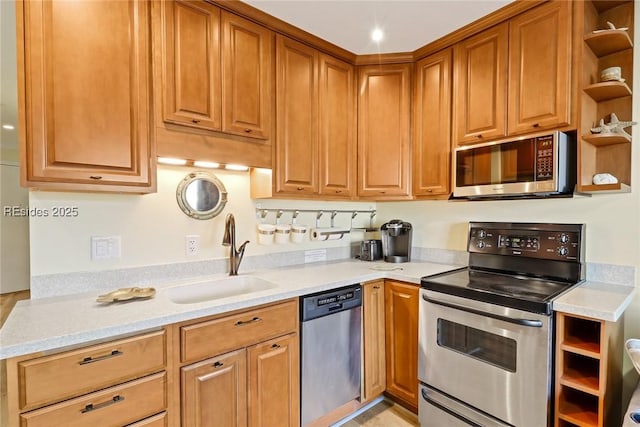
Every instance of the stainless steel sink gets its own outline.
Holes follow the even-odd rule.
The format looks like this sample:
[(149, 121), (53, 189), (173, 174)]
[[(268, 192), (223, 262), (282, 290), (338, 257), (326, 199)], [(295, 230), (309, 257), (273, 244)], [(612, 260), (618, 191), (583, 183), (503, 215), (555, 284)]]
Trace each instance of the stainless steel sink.
[(182, 304), (188, 304), (208, 301), (235, 296), (248, 294), (275, 288), (276, 284), (254, 276), (232, 276), (219, 279), (203, 281), (175, 287), (168, 289), (168, 293), (169, 299), (175, 303)]

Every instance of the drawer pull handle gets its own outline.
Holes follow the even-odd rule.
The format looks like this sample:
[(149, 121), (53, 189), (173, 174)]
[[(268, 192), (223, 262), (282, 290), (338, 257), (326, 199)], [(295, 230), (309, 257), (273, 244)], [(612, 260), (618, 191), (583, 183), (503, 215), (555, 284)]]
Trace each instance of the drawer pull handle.
[(277, 349), (281, 347), (279, 344), (276, 343), (271, 346), (273, 349)]
[(102, 178), (102, 176), (91, 176), (88, 178), (95, 180), (101, 180)]
[(378, 285), (372, 287), (375, 289), (380, 289), (380, 286), (376, 286)]
[(213, 366), (214, 368), (218, 368), (223, 366), (224, 364), (221, 362), (218, 361), (214, 363)]
[(539, 123), (535, 123), (531, 126), (535, 128), (536, 128), (540, 126)]
[(103, 402), (104, 403), (94, 404), (88, 404), (84, 407), (86, 408), (81, 409), (81, 413), (86, 413), (103, 408), (110, 406), (119, 402), (124, 401), (124, 397), (119, 395), (115, 395), (111, 400)]
[(235, 326), (242, 326), (250, 324), (261, 321), (262, 319), (258, 317), (254, 317), (250, 320), (246, 321), (237, 321), (235, 324)]
[(118, 356), (123, 355), (123, 352), (122, 352), (118, 350), (114, 350), (107, 354), (101, 356), (93, 357), (85, 357), (82, 361), (78, 362), (80, 364), (78, 365), (83, 365), (92, 363)]
[(243, 132), (250, 133), (253, 131), (251, 129), (247, 128), (243, 130), (245, 131)]
[(200, 120), (196, 119), (192, 119), (192, 121), (195, 125), (196, 124), (200, 123)]
[(302, 187), (299, 187), (295, 188), (299, 191), (301, 191), (305, 189)]

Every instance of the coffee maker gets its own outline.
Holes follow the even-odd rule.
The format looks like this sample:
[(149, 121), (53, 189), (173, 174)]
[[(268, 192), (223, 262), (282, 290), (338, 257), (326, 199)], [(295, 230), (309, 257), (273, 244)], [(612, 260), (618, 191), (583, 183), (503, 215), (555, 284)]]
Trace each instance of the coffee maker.
[(386, 223), (381, 226), (382, 247), (383, 257), (384, 261), (396, 263), (409, 262), (411, 254), (412, 234), (412, 225), (399, 219), (395, 219)]

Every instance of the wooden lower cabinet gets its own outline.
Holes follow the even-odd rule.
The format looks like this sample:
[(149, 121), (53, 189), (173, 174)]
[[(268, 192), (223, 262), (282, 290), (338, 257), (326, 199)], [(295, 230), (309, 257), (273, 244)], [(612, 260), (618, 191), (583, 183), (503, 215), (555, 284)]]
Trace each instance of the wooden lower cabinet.
[(182, 393), (182, 423), (184, 427), (194, 426), (204, 427), (209, 426), (213, 427), (236, 426), (241, 427), (247, 425), (246, 372), (246, 350), (242, 349), (184, 367), (181, 371)]
[(363, 284), (363, 370), (364, 374), (362, 392), (362, 402), (369, 401), (381, 394), (385, 391), (386, 385), (385, 344), (385, 294), (384, 279)]
[(386, 393), (417, 414), (418, 398), (417, 360), (418, 348), (418, 321), (419, 285), (387, 280), (385, 284), (386, 366)]
[(299, 354), (298, 337), (296, 333), (248, 347), (248, 402), (249, 426), (260, 427), (291, 427), (299, 425), (299, 397), (300, 393), (299, 378)]

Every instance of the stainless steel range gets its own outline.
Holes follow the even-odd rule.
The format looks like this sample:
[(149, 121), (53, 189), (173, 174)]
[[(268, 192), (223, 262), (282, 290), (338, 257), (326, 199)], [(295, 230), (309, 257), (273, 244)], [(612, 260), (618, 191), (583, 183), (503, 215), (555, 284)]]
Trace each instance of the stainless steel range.
[(553, 362), (552, 353), (553, 323), (552, 301), (584, 278), (583, 224), (554, 224), (470, 222), (468, 239), (469, 267), (422, 278), (419, 330), (419, 379), (421, 383), (419, 413), (421, 426), (501, 426), (538, 427), (550, 425)]

